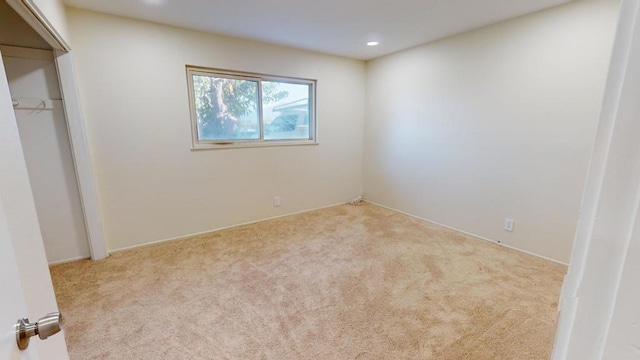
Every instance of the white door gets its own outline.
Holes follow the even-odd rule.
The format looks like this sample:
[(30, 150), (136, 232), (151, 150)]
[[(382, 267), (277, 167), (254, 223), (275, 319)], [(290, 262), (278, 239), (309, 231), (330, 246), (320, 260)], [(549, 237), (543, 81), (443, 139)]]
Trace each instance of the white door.
[(27, 317), (31, 320), (36, 320), (50, 312), (57, 311), (57, 306), (49, 273), (28, 178), (4, 66), (0, 55), (0, 359), (14, 360), (19, 359), (42, 359), (63, 360), (68, 358), (65, 342), (62, 332), (43, 341), (36, 338), (31, 340), (31, 344), (26, 351), (18, 351), (15, 339), (15, 325), (18, 318)]
[(18, 125), (23, 150), (26, 162), (48, 262), (55, 263), (91, 257), (76, 176), (56, 68), (51, 51), (17, 48), (3, 52), (3, 59)]
[[(19, 317), (26, 313), (26, 305), (23, 294), (23, 290), (18, 275), (17, 265), (15, 259), (13, 248), (11, 243), (2, 202), (0, 200), (0, 284), (2, 284), (2, 295), (0, 295), (0, 322), (1, 326), (0, 347), (0, 358), (5, 359), (20, 359), (21, 352), (16, 345), (16, 339), (12, 327), (16, 322)], [(26, 350), (23, 355), (23, 359), (38, 359), (34, 346)]]

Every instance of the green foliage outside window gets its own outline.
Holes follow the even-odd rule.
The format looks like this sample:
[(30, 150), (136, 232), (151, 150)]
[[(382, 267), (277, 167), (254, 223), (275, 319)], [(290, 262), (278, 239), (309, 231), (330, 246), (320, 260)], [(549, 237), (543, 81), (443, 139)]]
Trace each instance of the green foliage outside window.
[[(198, 75), (193, 75), (194, 99), (198, 125), (198, 138), (202, 140), (250, 139), (260, 139), (260, 133), (258, 81)], [(279, 90), (279, 83), (265, 82), (262, 85), (262, 103), (266, 105), (277, 102), (288, 96), (288, 92)]]

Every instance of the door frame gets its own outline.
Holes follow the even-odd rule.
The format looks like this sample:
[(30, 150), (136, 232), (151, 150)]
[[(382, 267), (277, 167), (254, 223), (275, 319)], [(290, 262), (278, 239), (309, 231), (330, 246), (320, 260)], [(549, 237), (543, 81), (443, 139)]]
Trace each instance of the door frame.
[(84, 120), (80, 105), (80, 100), (76, 85), (71, 52), (65, 52), (58, 50), (54, 50), (54, 59), (57, 69), (65, 115), (69, 133), (72, 156), (75, 168), (89, 245), (92, 260), (100, 260), (108, 257), (102, 220), (99, 209), (97, 190), (95, 183), (87, 139), (84, 124)]
[(95, 183), (89, 149), (74, 71), (71, 51), (69, 46), (32, 1), (26, 0), (7, 0), (8, 4), (39, 34), (52, 46), (62, 97), (62, 101), (68, 129), (72, 156), (76, 174), (91, 256), (91, 260), (101, 260), (108, 256), (103, 225), (100, 214), (97, 189)]
[(5, 0), (9, 5), (54, 49), (65, 51), (69, 51), (71, 50), (69, 45), (48, 20), (44, 14), (32, 0)]
[(569, 269), (564, 283), (559, 305), (560, 316), (552, 360), (618, 358), (622, 355), (609, 353), (608, 343), (617, 335), (610, 332), (617, 301), (629, 301), (619, 293), (630, 249), (640, 246), (640, 240), (633, 232), (638, 220), (637, 214), (640, 208), (640, 109), (637, 100), (640, 88), (640, 0), (622, 0), (618, 24), (601, 113), (580, 213)]

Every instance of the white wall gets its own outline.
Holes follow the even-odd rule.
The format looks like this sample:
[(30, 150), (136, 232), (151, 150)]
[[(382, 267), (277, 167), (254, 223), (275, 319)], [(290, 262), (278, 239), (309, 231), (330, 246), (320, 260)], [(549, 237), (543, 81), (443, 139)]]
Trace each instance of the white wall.
[[(369, 200), (521, 249), (568, 263), (591, 149), (600, 110), (619, 6), (618, 1), (590, 0), (577, 2), (436, 42), (368, 62), (365, 140), (364, 180), (365, 197)], [(502, 230), (504, 217), (515, 218), (515, 229), (512, 233)]]
[[(362, 192), (362, 176), (365, 66), (363, 62), (193, 31), (69, 8), (67, 14), (73, 44), (75, 64), (107, 241), (109, 250), (118, 249), (347, 201)], [(277, 75), (317, 79), (319, 145), (192, 151), (185, 64)], [(281, 196), (282, 206), (273, 208), (273, 195)]]

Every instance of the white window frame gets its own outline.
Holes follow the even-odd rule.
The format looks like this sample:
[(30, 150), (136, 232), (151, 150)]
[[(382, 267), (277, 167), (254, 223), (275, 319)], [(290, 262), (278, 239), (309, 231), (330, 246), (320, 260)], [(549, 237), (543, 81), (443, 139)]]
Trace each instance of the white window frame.
[[(317, 129), (316, 100), (316, 94), (317, 80), (291, 77), (269, 75), (253, 73), (186, 65), (190, 113), (190, 118), (192, 133), (192, 150), (213, 149), (221, 149), (270, 146), (309, 145), (318, 145)], [(200, 140), (198, 137), (198, 129), (193, 79), (194, 75), (210, 76), (251, 81), (258, 81), (258, 111), (260, 134), (260, 139), (207, 140)], [(262, 81), (309, 85), (309, 139), (265, 139), (264, 133), (265, 131), (262, 104)]]

